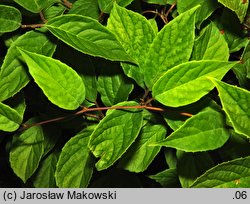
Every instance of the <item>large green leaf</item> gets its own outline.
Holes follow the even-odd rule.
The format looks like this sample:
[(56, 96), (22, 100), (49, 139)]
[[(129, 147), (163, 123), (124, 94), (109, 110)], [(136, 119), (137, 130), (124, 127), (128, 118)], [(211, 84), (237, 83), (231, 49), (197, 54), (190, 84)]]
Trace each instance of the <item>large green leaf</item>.
[(120, 6), (125, 7), (130, 4), (133, 0), (98, 0), (99, 8), (100, 8), (102, 12), (106, 13), (110, 13), (111, 10), (113, 6), (114, 2), (115, 2), (120, 5)]
[(10, 107), (2, 103), (0, 103), (0, 130), (7, 131), (7, 132), (11, 132), (17, 130), (19, 126), (22, 122), (22, 118), (18, 112)]
[(45, 33), (33, 31), (30, 31), (20, 37), (12, 43), (4, 59), (0, 72), (0, 101), (4, 101), (5, 99), (9, 98), (18, 92), (29, 82), (29, 78), (26, 71), (26, 67), (24, 63), (19, 59), (21, 59), (21, 55), (17, 47), (23, 48), (32, 51), (46, 55), (51, 56), (55, 50), (55, 46), (45, 34)]
[[(116, 72), (112, 69), (109, 70), (110, 75), (100, 75), (98, 78), (98, 82), (97, 89), (101, 96), (101, 99), (105, 106), (111, 106), (123, 101), (127, 101), (129, 94), (133, 89), (133, 85), (129, 79), (121, 72), (116, 74), (114, 74)], [(111, 72), (114, 71), (113, 74)], [(116, 68), (118, 67), (113, 67)]]
[(92, 175), (95, 160), (88, 147), (88, 144), (90, 136), (93, 131), (95, 126), (89, 126), (68, 141), (63, 148), (61, 153), (59, 159), (56, 169), (56, 174), (55, 172), (57, 186), (63, 188), (78, 188), (87, 187), (88, 184)]
[(43, 10), (43, 9), (48, 7), (54, 3), (56, 2), (60, 2), (60, 0), (13, 0), (17, 3), (26, 9), (34, 13), (38, 13)]
[(230, 9), (236, 13), (242, 24), (243, 20), (244, 22), (245, 15), (246, 15), (249, 3), (249, 1), (245, 0), (217, 0), (225, 6)]
[(10, 153), (10, 159), (9, 157), (11, 167), (16, 175), (21, 178), (23, 182), (26, 182), (28, 178), (30, 178), (36, 170), (42, 157), (44, 149), (43, 142), (44, 140), (42, 128), (39, 126), (35, 126), (26, 130), (20, 135), (15, 135), (13, 138), (12, 145)]
[(185, 188), (190, 187), (190, 186), (198, 176), (202, 175), (205, 171), (213, 167), (214, 163), (211, 157), (207, 152), (195, 153), (186, 153), (181, 151), (177, 151), (177, 171), (180, 182), (183, 188)]
[(202, 22), (208, 18), (214, 11), (215, 10), (219, 7), (219, 3), (217, 1), (211, 0), (177, 0), (177, 9), (178, 13), (182, 13), (198, 5), (200, 5), (200, 7), (197, 11), (196, 20), (197, 24), (200, 26)]
[(227, 141), (229, 137), (229, 133), (225, 127), (225, 123), (223, 115), (220, 113), (215, 111), (209, 110), (210, 111), (205, 111), (191, 117), (179, 128), (166, 138), (166, 139), (155, 144), (162, 146), (172, 147), (186, 152), (193, 152), (213, 150), (218, 148), (222, 146)]
[(58, 159), (58, 153), (55, 153), (53, 152), (46, 158), (41, 162), (33, 180), (33, 184), (35, 188), (53, 188), (57, 187), (56, 184), (55, 179), (55, 175), (56, 166)]
[(247, 188), (249, 187), (250, 179), (250, 156), (243, 158), (238, 158), (234, 160), (227, 162), (222, 163), (212, 168), (205, 173), (201, 176), (193, 183), (191, 187), (198, 188), (214, 188), (212, 187), (219, 188)]
[(155, 33), (151, 25), (147, 19), (143, 16), (135, 12), (126, 9), (121, 7), (114, 3), (114, 8), (112, 9), (108, 23), (107, 28), (116, 35), (116, 37), (122, 45), (126, 51), (137, 63), (139, 67), (135, 65), (126, 63), (121, 63), (124, 70), (125, 74), (134, 79), (140, 86), (144, 87), (143, 80), (144, 76), (143, 75), (143, 71), (140, 66), (144, 63), (149, 50), (150, 45), (155, 37)]
[(200, 61), (192, 61), (178, 65), (168, 71), (157, 81), (153, 87), (152, 93), (155, 99), (161, 103), (167, 106), (176, 107), (185, 105), (190, 104), (197, 101), (202, 97), (211, 91), (214, 87), (214, 84), (206, 77), (213, 77), (218, 79), (222, 79), (223, 77), (236, 63), (230, 62), (225, 62), (208, 60)]
[(220, 99), (224, 110), (229, 118), (236, 132), (240, 134), (244, 134), (245, 136), (250, 137), (250, 92), (245, 89), (244, 89), (224, 83), (215, 79), (212, 79), (212, 81), (215, 85), (219, 92)]
[[(95, 156), (102, 158), (96, 163), (96, 167), (99, 171), (105, 169), (112, 165), (117, 160), (122, 156), (129, 147), (135, 140), (138, 135), (142, 125), (142, 111), (135, 109), (130, 109), (126, 110), (114, 110), (108, 111), (108, 113), (101, 121), (97, 126), (91, 136), (89, 143), (89, 147)], [(123, 106), (134, 106), (139, 104), (132, 102), (124, 102), (116, 105)]]
[(150, 47), (147, 57), (145, 58), (145, 62), (142, 66), (144, 77), (145, 82), (148, 88), (152, 88), (153, 85), (163, 73), (175, 66), (184, 62), (188, 61), (191, 55), (192, 50), (194, 42), (195, 34), (195, 12), (198, 7), (196, 7), (180, 15), (173, 20), (169, 23), (158, 33)]
[(10, 6), (0, 5), (0, 33), (9, 32), (13, 31), (20, 27), (22, 18), (21, 13), (15, 8)]
[(98, 19), (99, 15), (99, 11), (98, 2), (97, 0), (77, 0), (73, 5), (71, 9), (69, 10), (69, 14), (77, 14), (85, 16), (87, 16), (91, 17), (95, 19)]
[(166, 129), (161, 125), (153, 125), (149, 123), (147, 123), (142, 129), (140, 133), (135, 142), (128, 150), (121, 159), (119, 166), (123, 168), (132, 172), (141, 172), (145, 171), (150, 164), (158, 153), (159, 153), (160, 149), (160, 147), (154, 147), (149, 145), (151, 144), (160, 141), (164, 139), (166, 135)]
[(227, 61), (229, 58), (229, 50), (228, 45), (223, 36), (218, 29), (215, 24), (211, 22), (202, 32), (195, 42), (194, 47), (194, 49), (192, 55), (192, 59), (195, 60), (212, 60)]
[(79, 107), (82, 102), (84, 101), (85, 97), (85, 87), (81, 78), (74, 70), (61, 62), (52, 58), (37, 54), (22, 50), (20, 51), (27, 64), (29, 68), (30, 73), (38, 85), (51, 102), (60, 107), (69, 110), (73, 110)]
[(17, 48), (18, 47), (22, 48), (29, 51), (38, 53), (50, 56), (52, 55), (55, 49), (55, 44), (53, 44), (45, 33), (33, 31), (30, 31), (21, 36), (16, 40), (12, 43), (4, 59), (0, 72), (0, 101), (4, 101), (5, 99), (9, 98), (18, 92), (29, 82), (29, 78), (25, 69), (26, 68), (23, 62), (20, 60), (21, 54)]
[(45, 26), (48, 28), (51, 33), (69, 45), (78, 50), (84, 53), (89, 55), (102, 57), (106, 59), (112, 60), (123, 61), (133, 61), (130, 57), (125, 51), (121, 44), (117, 40), (114, 34), (113, 34), (104, 26), (94, 19), (84, 16), (73, 14), (69, 14), (57, 17), (50, 20), (48, 22)]

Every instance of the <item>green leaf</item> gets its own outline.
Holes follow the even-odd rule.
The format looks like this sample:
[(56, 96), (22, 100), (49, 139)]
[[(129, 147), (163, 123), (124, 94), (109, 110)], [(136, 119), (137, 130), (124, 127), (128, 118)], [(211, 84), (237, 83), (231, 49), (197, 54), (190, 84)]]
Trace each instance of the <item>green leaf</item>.
[(107, 27), (111, 32), (113, 32), (118, 40), (122, 45), (126, 51), (137, 63), (139, 67), (135, 65), (126, 63), (122, 63), (122, 66), (126, 75), (134, 79), (140, 86), (144, 87), (143, 78), (143, 71), (140, 66), (144, 63), (149, 50), (150, 45), (155, 37), (155, 33), (151, 25), (147, 19), (143, 16), (139, 14), (121, 7), (115, 4), (111, 12)]
[(44, 9), (48, 7), (54, 3), (56, 2), (60, 2), (60, 0), (13, 0), (27, 10), (34, 13), (38, 13)]
[(21, 14), (18, 9), (15, 8), (10, 6), (0, 5), (0, 33), (10, 32), (15, 30), (19, 28), (21, 24), (22, 17)]
[(166, 188), (169, 187), (177, 187), (178, 181), (178, 177), (176, 169), (172, 168), (168, 169), (167, 169), (154, 175), (147, 176), (150, 178), (161, 184), (161, 186)]
[(151, 45), (146, 58), (144, 58), (145, 62), (142, 67), (144, 75), (145, 82), (148, 88), (152, 88), (153, 85), (163, 73), (175, 66), (184, 62), (188, 61), (191, 55), (194, 42), (195, 34), (195, 12), (198, 7), (196, 7), (180, 15), (166, 25), (164, 27), (157, 35), (153, 41)]
[(199, 27), (201, 25), (203, 21), (207, 19), (216, 9), (220, 6), (217, 1), (211, 0), (177, 0), (177, 9), (178, 13), (182, 13), (198, 5), (200, 5), (200, 8), (197, 10), (196, 21)]
[(218, 29), (215, 24), (211, 22), (202, 32), (195, 42), (194, 47), (194, 49), (192, 55), (192, 59), (195, 60), (212, 60), (227, 61), (229, 58), (229, 50), (228, 45), (223, 36)]
[(249, 1), (241, 0), (233, 0), (235, 1), (227, 0), (218, 0), (218, 2), (222, 3), (224, 6), (230, 9), (235, 12), (240, 20), (241, 24), (244, 20), (245, 16), (246, 15), (249, 3)]
[(145, 171), (159, 152), (160, 151), (160, 147), (152, 146), (149, 145), (151, 144), (160, 141), (164, 139), (166, 135), (166, 129), (161, 125), (153, 125), (149, 123), (142, 128), (142, 129), (139, 135), (136, 140), (131, 146), (121, 159), (119, 166), (120, 167), (132, 172), (141, 172)]
[(42, 157), (44, 149), (43, 142), (44, 140), (42, 128), (39, 126), (34, 126), (24, 131), (21, 135), (17, 135), (13, 137), (12, 146), (10, 153), (10, 163), (11, 167), (16, 175), (21, 178), (24, 183), (28, 180), (27, 179), (31, 177), (38, 167), (40, 161)]
[(249, 187), (250, 179), (250, 156), (243, 158), (238, 158), (234, 160), (227, 162), (222, 163), (212, 168), (205, 173), (201, 176), (193, 183), (191, 187), (198, 188), (247, 188)]
[[(138, 135), (142, 125), (142, 111), (135, 109), (130, 109), (126, 110), (114, 110), (108, 111), (107, 115), (105, 116), (97, 126), (91, 136), (89, 143), (89, 147), (95, 156), (96, 157), (101, 158), (96, 164), (97, 170), (101, 170), (106, 169), (112, 165), (122, 156), (129, 147), (135, 140)], [(122, 106), (126, 105), (127, 106), (135, 106), (139, 104), (132, 102), (125, 102), (116, 105)]]
[(88, 184), (91, 178), (95, 160), (87, 146), (89, 141), (90, 136), (93, 131), (95, 126), (90, 126), (85, 129), (69, 140), (64, 146), (60, 155), (55, 174), (58, 187), (65, 188), (78, 188), (87, 187)]
[(80, 15), (92, 17), (92, 18), (97, 19), (99, 18), (99, 10), (98, 1), (96, 0), (77, 0), (73, 5), (71, 9), (69, 10), (69, 14), (78, 14)]
[(10, 99), (5, 101), (6, 104), (16, 111), (19, 115), (19, 117), (22, 119), (19, 121), (22, 121), (24, 114), (24, 113), (26, 109), (26, 105), (24, 97), (25, 96), (21, 93), (16, 95)]
[(133, 89), (133, 85), (129, 79), (121, 72), (116, 71), (115, 69), (119, 70), (118, 67), (114, 66), (109, 68), (108, 72), (105, 72), (105, 75), (99, 75), (98, 80), (97, 89), (101, 96), (101, 99), (105, 106), (111, 106), (123, 101), (127, 100), (130, 93)]
[(2, 130), (8, 132), (12, 132), (18, 129), (20, 124), (21, 124), (22, 120), (22, 118), (18, 112), (10, 107), (2, 103), (0, 103), (0, 130)]
[(45, 19), (48, 20), (49, 20), (56, 17), (61, 15), (66, 11), (66, 7), (64, 5), (60, 4), (56, 4), (52, 6), (47, 8), (48, 9), (43, 10), (43, 14)]
[(69, 110), (73, 110), (79, 107), (82, 102), (84, 101), (85, 97), (85, 87), (82, 80), (78, 74), (72, 69), (58, 60), (52, 58), (37, 54), (26, 51), (20, 49), (20, 51), (27, 64), (29, 68), (30, 73), (38, 85), (51, 102), (60, 107)]
[(94, 19), (84, 16), (73, 14), (69, 14), (57, 17), (50, 20), (48, 22), (45, 26), (48, 28), (51, 33), (67, 44), (80, 51), (84, 53), (89, 55), (102, 57), (106, 59), (120, 61), (132, 61), (130, 57), (125, 51), (114, 35), (104, 26)]
[(225, 127), (225, 122), (222, 114), (218, 112), (210, 110), (211, 111), (205, 111), (191, 117), (179, 128), (166, 138), (166, 139), (155, 144), (162, 146), (171, 147), (187, 152), (193, 152), (213, 150), (218, 148), (222, 146), (227, 141), (229, 137), (229, 133)]
[(194, 182), (197, 177), (201, 175), (207, 170), (213, 167), (214, 163), (211, 157), (207, 152), (195, 153), (186, 153), (181, 151), (177, 151), (177, 170), (179, 179), (182, 186), (184, 188), (190, 187), (190, 185)]
[(55, 44), (53, 44), (45, 33), (33, 31), (30, 31), (21, 36), (11, 44), (11, 46), (8, 50), (1, 68), (0, 73), (0, 102), (11, 97), (22, 89), (29, 82), (29, 78), (24, 63), (20, 60), (21, 54), (17, 48), (17, 47), (22, 48), (26, 50), (40, 54), (51, 56), (55, 49)]
[(133, 0), (98, 0), (99, 7), (102, 12), (106, 13), (110, 13), (111, 10), (113, 6), (114, 2), (115, 2), (119, 5), (123, 7), (125, 7), (130, 4)]
[(33, 182), (34, 187), (37, 188), (53, 188), (57, 187), (56, 185), (55, 178), (54, 173), (55, 175), (56, 166), (58, 159), (58, 153), (54, 153), (54, 152), (52, 153), (40, 163), (38, 170), (35, 175)]
[(244, 89), (221, 82), (215, 79), (211, 79), (212, 81), (215, 85), (218, 90), (223, 109), (226, 113), (229, 118), (231, 123), (232, 123), (233, 127), (237, 133), (245, 135), (245, 136), (250, 137), (250, 92)]
[(157, 81), (153, 87), (152, 93), (155, 99), (161, 103), (167, 106), (175, 107), (182, 106), (198, 101), (202, 97), (208, 93), (214, 88), (214, 84), (206, 78), (209, 77), (213, 77), (218, 79), (222, 79), (223, 77), (236, 63), (232, 62), (225, 62), (209, 60), (205, 60), (203, 61), (192, 61), (185, 63), (179, 65), (173, 68), (168, 71)]

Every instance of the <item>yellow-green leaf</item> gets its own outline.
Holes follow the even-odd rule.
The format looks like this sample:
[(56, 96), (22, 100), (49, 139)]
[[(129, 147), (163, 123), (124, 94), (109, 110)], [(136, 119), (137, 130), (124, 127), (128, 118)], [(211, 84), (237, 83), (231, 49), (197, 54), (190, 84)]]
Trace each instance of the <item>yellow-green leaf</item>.
[(51, 102), (60, 107), (69, 110), (73, 110), (78, 108), (85, 98), (85, 87), (83, 82), (80, 76), (71, 68), (65, 64), (59, 61), (52, 58), (41, 55), (23, 50), (19, 49), (28, 66), (30, 74), (31, 74), (35, 81), (45, 94)]

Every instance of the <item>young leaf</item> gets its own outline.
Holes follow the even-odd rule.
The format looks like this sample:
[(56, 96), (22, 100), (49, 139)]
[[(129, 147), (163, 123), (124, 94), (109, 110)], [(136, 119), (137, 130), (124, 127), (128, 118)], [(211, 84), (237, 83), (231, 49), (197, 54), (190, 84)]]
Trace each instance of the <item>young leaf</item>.
[(193, 116), (189, 119), (179, 128), (166, 138), (166, 139), (155, 144), (162, 146), (171, 147), (187, 152), (193, 152), (213, 150), (218, 148), (222, 146), (229, 138), (229, 134), (225, 126), (225, 122), (222, 114), (216, 111), (208, 110), (210, 111), (205, 111)]
[(21, 178), (23, 182), (26, 182), (28, 178), (30, 178), (36, 170), (42, 157), (44, 149), (43, 142), (44, 140), (42, 128), (39, 126), (35, 126), (26, 130), (20, 135), (18, 135), (14, 136), (10, 153), (10, 161), (11, 167), (16, 175)]
[(221, 3), (228, 8), (235, 12), (240, 20), (241, 24), (244, 20), (245, 16), (246, 15), (249, 3), (249, 1), (241, 0), (233, 0), (235, 1), (227, 0), (217, 0)]
[(30, 31), (21, 36), (16, 40), (11, 45), (4, 59), (0, 72), (0, 102), (11, 97), (22, 89), (29, 82), (29, 78), (25, 69), (26, 68), (23, 62), (20, 60), (21, 54), (17, 48), (18, 47), (22, 48), (31, 52), (35, 52), (39, 54), (50, 56), (52, 55), (55, 49), (55, 44), (53, 44), (45, 33), (33, 31)]
[(38, 13), (49, 6), (56, 2), (60, 2), (60, 0), (24, 0), (26, 1), (22, 0), (13, 0), (24, 8), (31, 12), (36, 13)]
[(115, 2), (120, 5), (120, 6), (125, 7), (130, 4), (133, 0), (98, 0), (99, 7), (102, 12), (106, 13), (110, 13), (111, 10), (113, 6), (114, 2)]
[(197, 101), (202, 97), (208, 93), (214, 88), (214, 84), (205, 77), (212, 77), (222, 79), (223, 77), (236, 63), (230, 62), (225, 62), (205, 60), (203, 61), (192, 61), (185, 63), (179, 65), (173, 68), (168, 71), (157, 81), (153, 87), (152, 93), (155, 99), (161, 103), (167, 106), (176, 107), (187, 105)]
[(2, 103), (0, 103), (0, 130), (6, 131), (8, 132), (12, 132), (18, 129), (20, 124), (21, 124), (22, 120), (22, 116), (15, 110), (8, 106)]
[(178, 187), (179, 182), (178, 181), (178, 177), (177, 170), (174, 168), (169, 168), (171, 169), (167, 169), (154, 175), (147, 176), (151, 179), (152, 179), (161, 184), (161, 186), (166, 188), (169, 187)]
[(27, 64), (29, 68), (30, 73), (38, 85), (51, 102), (60, 107), (69, 110), (73, 110), (79, 107), (82, 102), (84, 101), (85, 97), (85, 87), (82, 80), (78, 74), (72, 69), (58, 60), (48, 57), (26, 51), (20, 49), (20, 51)]
[(99, 11), (98, 2), (97, 0), (77, 0), (73, 5), (71, 9), (70, 9), (68, 13), (71, 14), (78, 14), (84, 16), (88, 16), (95, 19), (98, 19), (99, 15)]
[(190, 186), (194, 181), (195, 179), (206, 171), (214, 166), (214, 163), (211, 157), (207, 152), (195, 153), (186, 153), (181, 151), (177, 151), (177, 170), (179, 179), (182, 186), (184, 188), (190, 187)]
[(58, 153), (54, 153), (54, 152), (52, 153), (40, 163), (38, 170), (35, 175), (33, 182), (34, 187), (37, 188), (53, 188), (57, 187), (56, 185), (55, 178), (54, 173), (55, 175), (56, 166), (58, 159)]
[(10, 32), (15, 30), (19, 28), (21, 24), (22, 17), (20, 12), (16, 8), (9, 6), (4, 5), (0, 5), (0, 33)]
[(244, 158), (239, 158), (231, 161), (222, 163), (212, 168), (205, 173), (201, 176), (193, 183), (191, 187), (196, 188), (247, 188), (249, 187), (250, 179), (250, 158), (249, 156)]
[[(142, 125), (142, 111), (135, 109), (130, 109), (128, 110), (110, 110), (107, 114), (97, 126), (91, 136), (89, 143), (89, 147), (95, 156), (96, 157), (100, 157), (100, 160), (96, 164), (97, 170), (102, 170), (107, 168), (114, 164), (114, 162), (118, 160), (135, 140), (138, 135)], [(121, 105), (131, 106), (135, 106), (139, 104), (132, 102), (124, 102), (116, 105), (123, 106)]]
[(196, 21), (199, 27), (201, 25), (203, 21), (207, 19), (216, 9), (220, 6), (218, 2), (213, 0), (190, 0), (186, 1), (181, 0), (177, 0), (177, 9), (178, 13), (182, 13), (198, 5), (200, 5), (200, 8), (197, 10)]
[(126, 63), (122, 63), (122, 66), (126, 75), (134, 79), (140, 86), (144, 87), (143, 81), (144, 75), (143, 77), (143, 72), (140, 67), (144, 62), (148, 53), (150, 45), (155, 37), (155, 33), (151, 25), (147, 19), (143, 16), (135, 12), (126, 9), (121, 7), (115, 4), (111, 12), (107, 27), (111, 32), (115, 34), (117, 39), (122, 45), (126, 51), (137, 63), (139, 67), (135, 65)]
[(59, 16), (48, 21), (46, 25), (50, 32), (61, 40), (65, 42), (65, 43), (82, 52), (89, 55), (102, 57), (106, 59), (120, 61), (129, 61), (133, 62), (129, 55), (125, 51), (121, 44), (117, 40), (113, 33), (112, 33), (104, 26), (94, 19), (84, 16), (73, 14), (66, 14), (68, 15)]
[(58, 187), (65, 188), (78, 188), (87, 187), (91, 177), (94, 166), (94, 162), (95, 160), (87, 146), (89, 141), (90, 136), (93, 131), (95, 126), (89, 126), (68, 141), (63, 148), (58, 161), (55, 174), (56, 180)]
[(164, 27), (157, 35), (153, 41), (148, 52), (148, 54), (142, 67), (145, 79), (145, 82), (148, 88), (152, 88), (153, 85), (164, 72), (175, 66), (184, 62), (188, 61), (191, 55), (192, 50), (194, 42), (195, 34), (195, 12), (198, 7), (194, 7), (196, 8), (191, 9), (180, 15), (166, 25)]
[(218, 90), (220, 98), (223, 108), (230, 120), (233, 126), (233, 127), (237, 133), (242, 134), (248, 137), (250, 137), (250, 92), (244, 89), (235, 86), (229, 85), (223, 82), (219, 81), (215, 79), (211, 79), (212, 81), (215, 85)]
[(132, 172), (141, 172), (145, 171), (150, 164), (158, 153), (159, 153), (160, 149), (160, 147), (154, 147), (149, 145), (151, 144), (160, 141), (164, 139), (166, 135), (166, 129), (161, 125), (152, 125), (148, 122), (142, 129), (140, 133), (135, 142), (131, 146), (121, 159), (120, 164), (119, 162), (119, 167), (121, 167)]
[[(129, 94), (133, 89), (133, 85), (129, 79), (121, 72), (116, 74), (113, 73), (116, 73), (113, 68), (109, 71), (111, 75), (99, 75), (98, 80), (97, 89), (101, 96), (102, 101), (105, 105), (106, 106), (111, 106), (123, 101), (127, 101)], [(118, 67), (113, 67), (116, 68)]]
[(223, 36), (218, 29), (215, 24), (211, 22), (203, 31), (196, 41), (195, 40), (194, 49), (192, 55), (192, 59), (195, 60), (213, 60), (224, 61), (228, 61), (229, 57), (229, 50), (228, 45)]

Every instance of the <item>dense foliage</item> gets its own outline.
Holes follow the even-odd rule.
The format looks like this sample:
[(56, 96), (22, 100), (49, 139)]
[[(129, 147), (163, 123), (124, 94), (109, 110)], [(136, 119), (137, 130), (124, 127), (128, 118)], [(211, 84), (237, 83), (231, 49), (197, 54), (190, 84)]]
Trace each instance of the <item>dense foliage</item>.
[(5, 187), (209, 187), (250, 187), (250, 52), (249, 35), (250, 17), (248, 0), (71, 0), (0, 0), (0, 122), (0, 186)]

